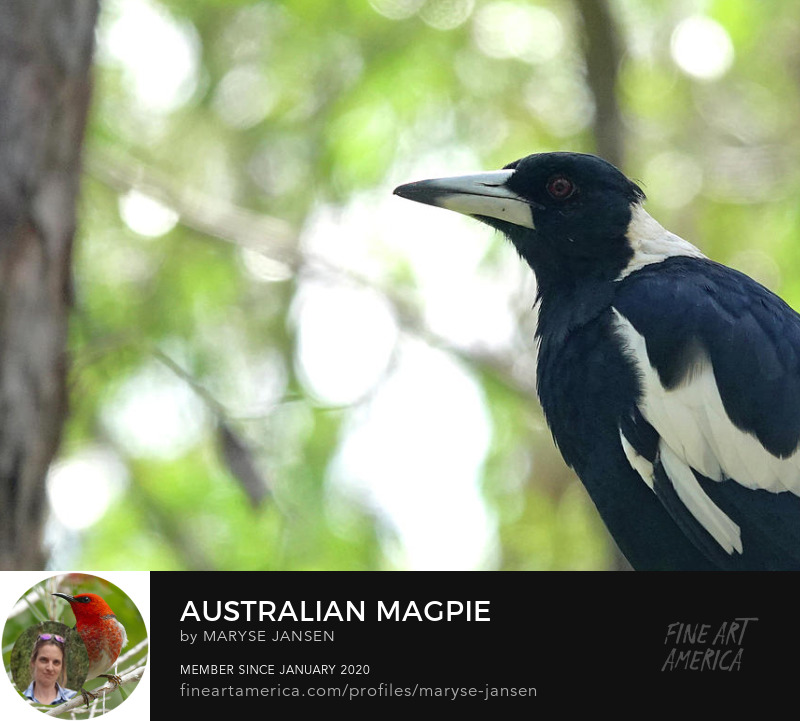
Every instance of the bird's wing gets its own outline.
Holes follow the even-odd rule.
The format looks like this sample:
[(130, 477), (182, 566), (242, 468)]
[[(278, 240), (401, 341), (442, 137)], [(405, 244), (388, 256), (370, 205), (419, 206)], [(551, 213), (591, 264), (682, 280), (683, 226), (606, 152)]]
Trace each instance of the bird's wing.
[(705, 259), (674, 258), (631, 274), (621, 282), (612, 308), (617, 334), (640, 379), (640, 398), (629, 419), (622, 421), (619, 435), (628, 460), (654, 492), (687, 536), (719, 566), (735, 568), (758, 562), (771, 567), (800, 567), (800, 317), (776, 296), (742, 274)]

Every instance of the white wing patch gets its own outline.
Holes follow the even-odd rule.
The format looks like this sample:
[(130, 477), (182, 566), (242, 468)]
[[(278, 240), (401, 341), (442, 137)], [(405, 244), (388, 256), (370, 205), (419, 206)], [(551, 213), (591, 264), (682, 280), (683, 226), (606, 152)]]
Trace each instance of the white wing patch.
[(633, 447), (620, 428), (620, 437), (623, 449), (629, 463), (639, 474), (651, 490), (654, 490), (654, 469), (653, 464), (637, 452)]
[(672, 483), (679, 498), (694, 517), (710, 534), (729, 555), (735, 550), (740, 554), (743, 552), (740, 529), (721, 509), (714, 504), (701, 487), (691, 468), (682, 460), (675, 453), (663, 439), (659, 443), (659, 457), (667, 476)]
[[(730, 479), (750, 489), (763, 489), (774, 493), (789, 492), (800, 496), (800, 453), (796, 452), (789, 457), (780, 458), (768, 452), (754, 435), (736, 428), (726, 413), (716, 384), (712, 364), (706, 355), (699, 354), (695, 367), (688, 373), (684, 382), (670, 390), (664, 388), (648, 356), (644, 338), (620, 312), (614, 308), (616, 329), (626, 351), (638, 370), (642, 391), (639, 409), (644, 418), (660, 436), (659, 451), (662, 464), (679, 497), (691, 513), (727, 552), (742, 551), (739, 527), (711, 501), (695, 478), (692, 469), (715, 481)], [(623, 449), (629, 461), (649, 486), (653, 488), (653, 472), (644, 465), (647, 461), (636, 453), (621, 433)]]
[[(694, 517), (711, 535), (724, 550), (730, 554), (735, 550), (741, 554), (743, 550), (740, 528), (710, 500), (699, 484), (690, 467), (685, 464), (661, 438), (659, 445), (658, 457), (679, 498)], [(654, 490), (654, 465), (636, 451), (620, 429), (620, 436), (624, 452), (630, 464), (639, 474), (651, 490)]]
[(630, 358), (634, 361), (640, 376), (643, 394), (640, 404), (641, 414), (683, 461), (707, 477), (718, 481), (729, 478), (750, 489), (763, 489), (776, 493), (789, 491), (800, 497), (800, 455), (797, 451), (787, 458), (780, 458), (768, 452), (753, 434), (738, 429), (731, 421), (724, 409), (709, 358), (702, 356), (682, 384), (670, 390), (664, 388), (648, 357), (644, 338), (620, 312), (614, 309), (617, 330)]
[(635, 204), (631, 210), (631, 219), (627, 229), (626, 236), (633, 252), (633, 256), (626, 267), (616, 279), (621, 280), (633, 272), (649, 264), (661, 262), (669, 257), (678, 256), (688, 256), (700, 258), (706, 257), (698, 248), (682, 238), (667, 230), (645, 211), (641, 204)]

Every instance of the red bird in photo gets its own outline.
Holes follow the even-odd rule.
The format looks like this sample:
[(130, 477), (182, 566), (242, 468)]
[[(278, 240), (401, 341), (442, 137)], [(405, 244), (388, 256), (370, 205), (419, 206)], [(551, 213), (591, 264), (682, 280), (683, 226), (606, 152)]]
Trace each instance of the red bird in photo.
[[(88, 655), (89, 663), (86, 680), (98, 677), (104, 677), (119, 685), (121, 680), (116, 674), (103, 673), (113, 666), (127, 641), (126, 631), (104, 599), (95, 593), (84, 593), (76, 596), (72, 596), (62, 593), (51, 594), (65, 599), (70, 605), (76, 619), (76, 628), (85, 646)], [(96, 698), (96, 694), (81, 689), (84, 699), (88, 703), (88, 697)]]

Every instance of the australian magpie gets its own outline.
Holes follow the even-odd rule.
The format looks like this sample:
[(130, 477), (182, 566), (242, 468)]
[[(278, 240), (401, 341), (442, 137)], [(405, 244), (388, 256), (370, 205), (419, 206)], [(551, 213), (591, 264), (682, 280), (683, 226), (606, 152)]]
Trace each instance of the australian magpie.
[(505, 233), (537, 278), (537, 392), (555, 442), (566, 461), (580, 477), (614, 539), (634, 568), (646, 570), (800, 570), (800, 316), (777, 296), (742, 273), (708, 259), (698, 248), (664, 228), (643, 209), (644, 192), (610, 163), (591, 155), (561, 152), (529, 155), (497, 171), (409, 183), (394, 190), (401, 197), (467, 214)]

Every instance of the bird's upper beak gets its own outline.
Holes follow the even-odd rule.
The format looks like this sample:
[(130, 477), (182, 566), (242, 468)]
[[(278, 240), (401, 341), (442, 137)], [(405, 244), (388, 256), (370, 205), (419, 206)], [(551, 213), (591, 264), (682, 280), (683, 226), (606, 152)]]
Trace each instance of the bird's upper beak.
[(57, 592), (58, 593), (53, 593), (50, 595), (61, 597), (68, 601), (68, 602), (72, 603), (75, 599), (74, 597), (63, 593)]
[(536, 205), (516, 193), (506, 185), (513, 174), (514, 170), (499, 170), (474, 174), (418, 181), (399, 186), (394, 190), (394, 194), (404, 198), (474, 216), (494, 218), (520, 226), (533, 229), (534, 225), (532, 210)]

